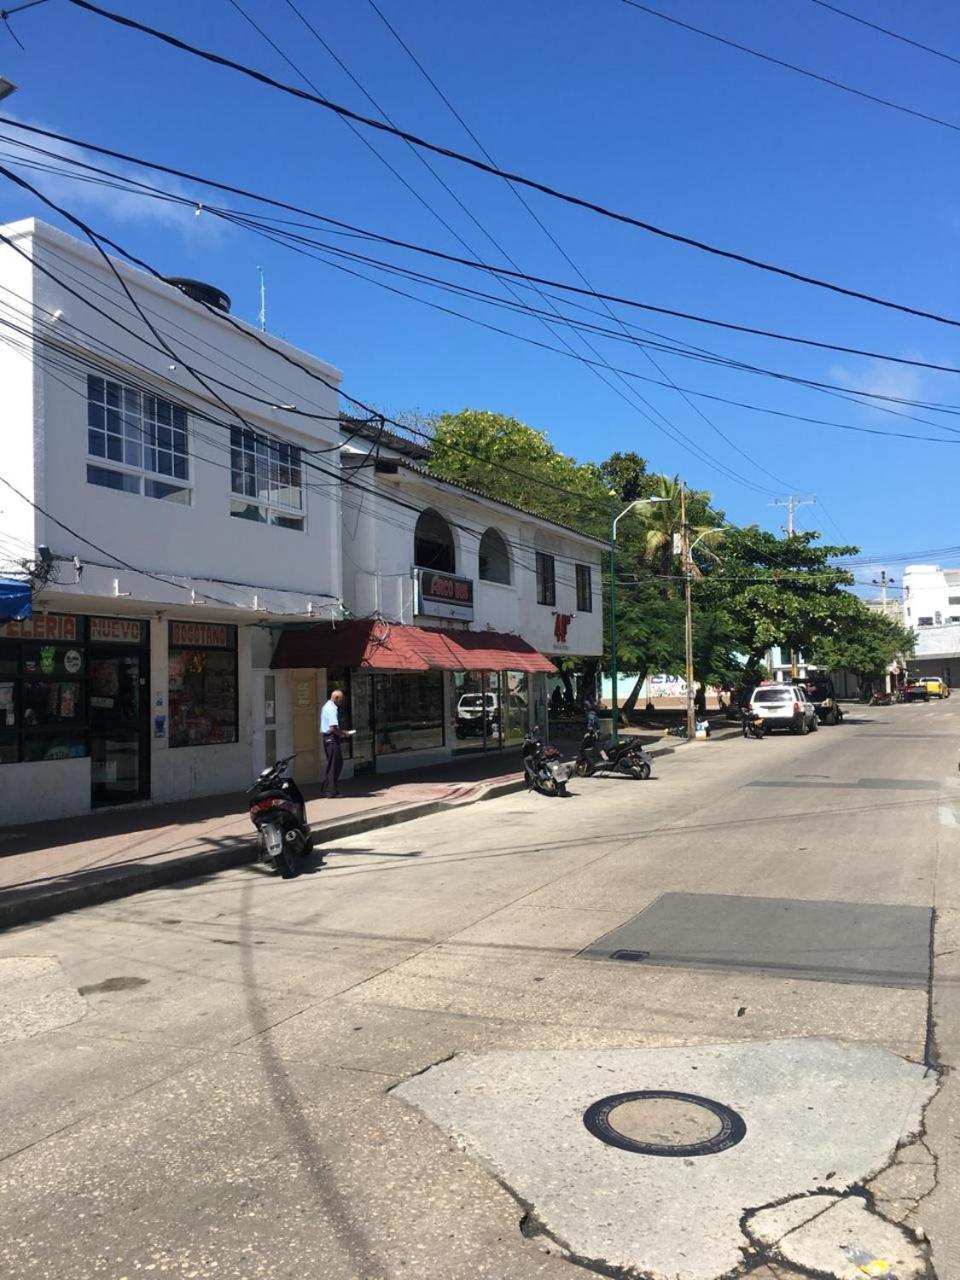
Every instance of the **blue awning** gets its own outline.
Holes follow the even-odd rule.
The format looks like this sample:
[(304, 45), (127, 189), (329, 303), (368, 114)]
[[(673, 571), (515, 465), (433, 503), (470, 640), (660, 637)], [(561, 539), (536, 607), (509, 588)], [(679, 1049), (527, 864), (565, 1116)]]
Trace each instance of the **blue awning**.
[(0, 578), (0, 624), (14, 620), (19, 620), (31, 617), (32, 613), (32, 599), (30, 583), (21, 580)]

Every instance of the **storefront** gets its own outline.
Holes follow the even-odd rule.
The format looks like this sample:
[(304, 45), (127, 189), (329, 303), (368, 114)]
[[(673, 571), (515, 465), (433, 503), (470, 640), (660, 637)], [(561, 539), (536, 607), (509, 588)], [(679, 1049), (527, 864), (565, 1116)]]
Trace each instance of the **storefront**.
[(149, 795), (150, 738), (148, 717), (149, 649), (148, 625), (142, 620), (57, 614), (42, 614), (0, 626), (0, 765), (48, 762), (90, 758), (90, 803), (95, 806), (135, 801)]
[(546, 675), (555, 671), (552, 663), (518, 637), (489, 632), (446, 631), (390, 624), (374, 620), (285, 632), (279, 639), (272, 663), (274, 669), (324, 668), (328, 689), (340, 688), (345, 694), (345, 722), (356, 731), (349, 746), (354, 769), (383, 771), (450, 759), (461, 751), (499, 750), (520, 744), (527, 726), (542, 718), (546, 700)]
[(174, 621), (169, 623), (168, 697), (170, 749), (234, 743), (238, 740), (238, 685), (237, 626), (215, 623)]

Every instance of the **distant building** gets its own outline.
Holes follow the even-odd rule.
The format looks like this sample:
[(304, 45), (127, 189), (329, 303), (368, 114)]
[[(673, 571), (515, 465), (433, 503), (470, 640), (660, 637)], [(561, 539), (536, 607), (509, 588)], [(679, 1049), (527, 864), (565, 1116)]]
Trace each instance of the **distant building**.
[(923, 674), (940, 676), (951, 686), (953, 674), (960, 680), (960, 568), (942, 569), (939, 565), (907, 565), (903, 575), (903, 623), (917, 634), (915, 660), (910, 664)]

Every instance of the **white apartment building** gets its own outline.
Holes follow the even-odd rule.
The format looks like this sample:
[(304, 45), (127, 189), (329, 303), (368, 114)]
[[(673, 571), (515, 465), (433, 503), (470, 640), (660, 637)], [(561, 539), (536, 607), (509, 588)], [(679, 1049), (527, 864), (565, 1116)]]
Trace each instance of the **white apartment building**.
[(952, 686), (952, 677), (960, 678), (960, 569), (942, 569), (939, 565), (907, 565), (902, 577), (904, 625), (914, 630), (917, 640), (914, 660), (910, 664), (923, 674), (939, 676)]
[[(340, 429), (337, 368), (233, 318), (219, 291), (192, 281), (162, 281), (114, 260), (112, 268), (91, 246), (33, 219), (0, 228), (0, 414), (4, 444), (0, 475), (0, 550), (5, 564), (46, 562), (53, 575), (34, 595), (32, 618), (0, 624), (0, 806), (7, 822), (68, 816), (115, 804), (156, 802), (240, 790), (267, 761), (297, 750), (296, 777), (309, 784), (321, 774), (318, 710), (334, 680), (349, 693), (348, 710), (358, 730), (353, 767), (389, 769), (515, 742), (527, 722), (545, 719), (547, 655), (597, 655), (602, 649), (600, 542), (425, 474), (422, 451), (396, 440), (371, 451), (373, 442)], [(490, 714), (467, 717), (471, 697)]]

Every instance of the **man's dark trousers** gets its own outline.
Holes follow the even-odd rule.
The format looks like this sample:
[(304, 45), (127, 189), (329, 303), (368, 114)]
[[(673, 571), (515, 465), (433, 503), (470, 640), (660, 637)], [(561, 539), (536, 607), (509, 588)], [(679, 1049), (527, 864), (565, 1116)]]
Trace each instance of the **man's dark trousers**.
[(321, 788), (321, 794), (333, 795), (337, 794), (339, 781), (343, 766), (343, 762), (341, 742), (338, 735), (332, 733), (324, 736), (324, 747), (326, 759), (325, 770)]

